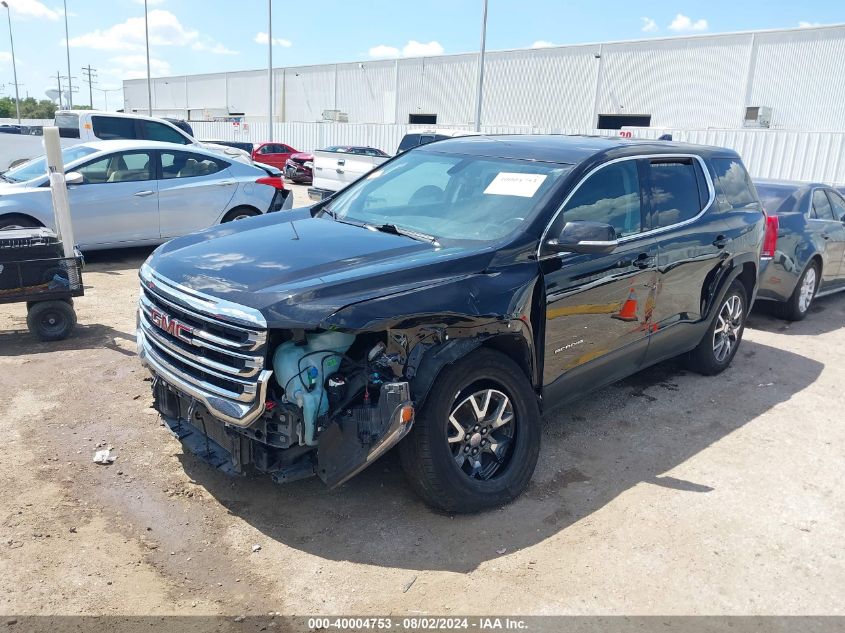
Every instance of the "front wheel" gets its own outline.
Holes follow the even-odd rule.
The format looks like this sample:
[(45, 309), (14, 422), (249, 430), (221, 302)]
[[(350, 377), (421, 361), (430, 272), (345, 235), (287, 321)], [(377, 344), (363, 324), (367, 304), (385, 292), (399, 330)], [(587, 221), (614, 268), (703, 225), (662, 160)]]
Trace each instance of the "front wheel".
[(529, 483), (539, 456), (541, 420), (537, 398), (523, 371), (508, 357), (492, 350), (482, 349), (443, 369), (434, 384), (409, 436), (400, 445), (400, 459), (410, 484), (427, 503), (446, 512), (469, 513), (502, 505), (517, 497)]
[(733, 282), (718, 308), (715, 316), (706, 333), (698, 345), (689, 355), (689, 365), (692, 370), (705, 375), (715, 375), (725, 370), (730, 364), (737, 351), (743, 335), (747, 313), (747, 297), (744, 285), (738, 280)]

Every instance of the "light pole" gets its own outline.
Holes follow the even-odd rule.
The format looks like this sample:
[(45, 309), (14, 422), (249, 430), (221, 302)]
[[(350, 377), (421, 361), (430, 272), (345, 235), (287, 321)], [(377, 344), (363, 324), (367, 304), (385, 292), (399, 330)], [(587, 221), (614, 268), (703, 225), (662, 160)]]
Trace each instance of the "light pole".
[(150, 63), (149, 36), (148, 27), (148, 4), (147, 0), (144, 0), (144, 10), (145, 32), (146, 53), (147, 75), (148, 101), (148, 112), (149, 116), (152, 116), (152, 105), (151, 86)]
[(487, 14), (488, 0), (482, 0), (483, 4), (482, 13), (482, 22), (480, 51), (478, 69), (477, 97), (476, 104), (475, 131), (480, 133), (481, 127), (482, 100), (483, 94), (484, 64), (485, 62), (486, 36)]
[[(116, 92), (122, 90), (121, 88), (111, 89), (97, 88), (95, 87), (92, 89), (100, 91), (104, 93), (105, 105), (105, 110), (108, 111), (108, 96), (107, 96), (109, 92)], [(93, 108), (93, 103), (92, 106)]]
[(268, 105), (269, 141), (273, 141), (273, 131), (274, 81), (273, 76), (272, 53), (273, 42), (272, 29), (272, 0), (268, 0), (268, 82), (269, 100)]
[(7, 11), (7, 15), (9, 27), (9, 32), (11, 52), (12, 57), (13, 75), (15, 86), (15, 98), (16, 106), (17, 124), (21, 123), (19, 98), (17, 77), (16, 72), (16, 65), (13, 40), (9, 5), (6, 0), (2, 0), (0, 3)]
[(68, 95), (69, 109), (73, 109), (72, 96), (73, 90), (72, 85), (71, 70), (69, 46), (68, 18), (67, 15), (67, 5), (66, 0), (63, 0), (64, 17), (66, 36), (66, 52), (67, 58), (68, 80)]

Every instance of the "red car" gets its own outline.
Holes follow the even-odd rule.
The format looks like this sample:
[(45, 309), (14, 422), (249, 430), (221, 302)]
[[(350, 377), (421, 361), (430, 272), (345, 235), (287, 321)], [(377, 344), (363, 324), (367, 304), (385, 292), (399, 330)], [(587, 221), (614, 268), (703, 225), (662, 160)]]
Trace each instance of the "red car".
[(287, 161), (297, 150), (283, 143), (269, 142), (267, 143), (257, 144), (253, 150), (251, 158), (255, 161), (267, 164), (276, 167), (281, 170), (284, 170)]
[(284, 168), (284, 176), (293, 182), (308, 184), (312, 184), (312, 173), (314, 157), (312, 153), (304, 152), (293, 154), (288, 160)]

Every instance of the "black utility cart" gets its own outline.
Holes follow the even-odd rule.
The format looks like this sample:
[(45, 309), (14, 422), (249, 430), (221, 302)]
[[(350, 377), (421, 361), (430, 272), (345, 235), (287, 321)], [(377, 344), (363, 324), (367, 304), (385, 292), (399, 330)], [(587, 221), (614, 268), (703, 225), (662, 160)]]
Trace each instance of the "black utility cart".
[(0, 303), (27, 302), (27, 324), (30, 331), (42, 341), (54, 341), (66, 338), (72, 331), (76, 323), (76, 316), (73, 305), (73, 297), (83, 296), (82, 273), (83, 258), (77, 249), (73, 257), (65, 257), (62, 243), (54, 232), (44, 228), (28, 228), (0, 231)]

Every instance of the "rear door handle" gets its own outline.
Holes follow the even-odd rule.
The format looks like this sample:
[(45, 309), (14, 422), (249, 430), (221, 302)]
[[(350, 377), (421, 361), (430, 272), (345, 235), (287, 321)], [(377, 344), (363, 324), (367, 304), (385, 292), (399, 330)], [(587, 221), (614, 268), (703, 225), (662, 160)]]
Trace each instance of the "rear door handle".
[(145, 191), (140, 191), (135, 193), (134, 196), (139, 197), (144, 197), (149, 196), (154, 194), (155, 192), (151, 190), (143, 190)]
[(829, 240), (830, 238), (830, 234), (826, 232), (825, 232), (821, 234), (821, 237), (826, 240)]
[(725, 248), (728, 244), (731, 241), (723, 235), (719, 235), (712, 243), (712, 245), (720, 249)]
[(639, 269), (645, 269), (649, 268), (653, 266), (655, 262), (655, 258), (644, 253), (641, 253), (632, 263), (633, 266)]

